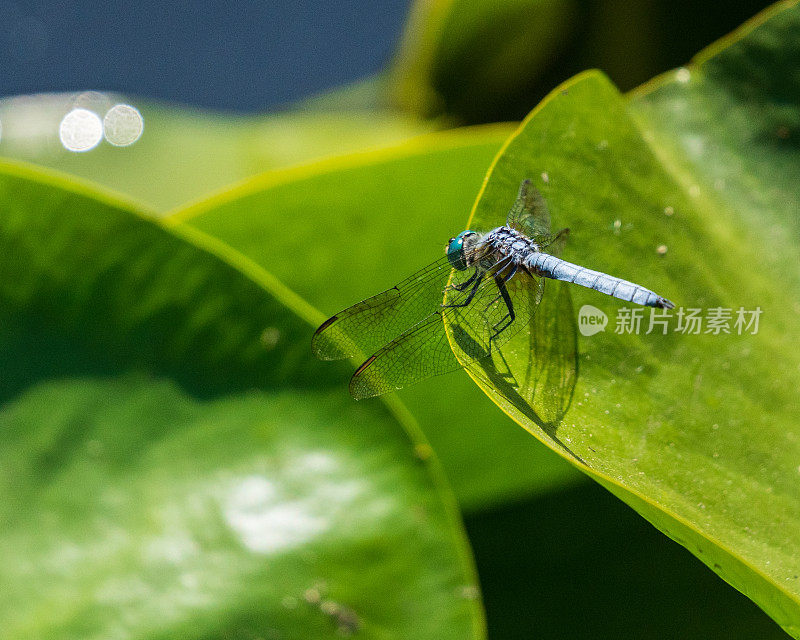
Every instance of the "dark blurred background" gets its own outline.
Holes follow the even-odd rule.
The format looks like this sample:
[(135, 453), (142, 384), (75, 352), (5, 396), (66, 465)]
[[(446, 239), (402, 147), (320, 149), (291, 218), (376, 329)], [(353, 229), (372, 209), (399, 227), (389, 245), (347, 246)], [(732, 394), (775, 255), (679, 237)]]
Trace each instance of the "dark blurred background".
[(83, 0), (56, 3), (46, 0), (0, 2), (0, 91), (3, 95), (91, 89), (119, 91), (130, 95), (184, 103), (201, 107), (249, 112), (267, 110), (378, 72), (390, 58), (404, 23), (409, 0), (310, 0), (302, 3), (283, 0), (253, 0), (236, 2), (137, 0), (102, 2)]
[[(37, 92), (100, 89), (208, 108), (249, 112), (273, 109), (381, 71), (392, 58), (411, 0), (306, 0), (248, 0), (236, 2), (131, 0), (120, 2), (30, 0), (0, 2), (0, 94), (4, 96)], [(600, 67), (625, 91), (661, 71), (683, 64), (700, 49), (731, 30), (769, 4), (758, 0), (692, 2), (688, 0), (589, 0), (576, 3), (574, 27), (535, 86), (526, 91), (525, 103), (496, 116), (509, 118), (518, 116), (557, 83), (586, 67)]]

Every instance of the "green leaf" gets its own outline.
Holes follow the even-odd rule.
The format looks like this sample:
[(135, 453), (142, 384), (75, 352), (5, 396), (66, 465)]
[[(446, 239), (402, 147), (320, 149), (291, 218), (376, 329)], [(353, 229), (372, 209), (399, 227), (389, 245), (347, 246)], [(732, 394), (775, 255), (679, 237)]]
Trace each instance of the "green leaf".
[(794, 261), (799, 226), (796, 207), (800, 194), (797, 178), (800, 131), (800, 77), (797, 72), (797, 61), (800, 54), (800, 10), (795, 2), (783, 2), (745, 24), (737, 31), (700, 53), (688, 67), (668, 73), (641, 87), (631, 95), (630, 110), (664, 163), (688, 191), (696, 187), (713, 194), (735, 213), (748, 227), (761, 234), (769, 224), (779, 225), (789, 236), (770, 237), (770, 242), (780, 245), (770, 250), (769, 257), (779, 248), (783, 251), (776, 261), (789, 265)]
[[(647, 314), (640, 334), (616, 333), (620, 301), (574, 286), (575, 308), (592, 304), (610, 317), (607, 331), (579, 338), (580, 374), (570, 410), (556, 430), (544, 431), (510, 395), (476, 378), (485, 391), (521, 425), (614, 493), (759, 605), (791, 634), (800, 638), (800, 484), (800, 406), (797, 401), (800, 361), (790, 345), (798, 335), (797, 209), (800, 202), (798, 136), (800, 93), (796, 70), (800, 8), (794, 3), (780, 5), (736, 36), (699, 57), (698, 62), (626, 101), (599, 72), (582, 74), (553, 92), (525, 121), (498, 158), (476, 204), (470, 226), (487, 229), (502, 223), (522, 177), (532, 177), (547, 199), (555, 225), (573, 229), (565, 258), (645, 285), (688, 309), (728, 309), (763, 310), (759, 330), (738, 335), (732, 320), (730, 334), (676, 332), (674, 318), (665, 336), (659, 327), (647, 336)], [(518, 380), (527, 367), (529, 350), (510, 350), (507, 360)]]
[[(463, 228), (466, 214), (486, 168), (510, 129), (500, 126), (438, 134), (388, 150), (296, 169), (270, 173), (217, 197), (174, 213), (171, 222), (184, 221), (223, 241), (268, 270), (329, 315), (396, 283), (439, 256), (447, 239)], [(426, 381), (399, 394), (423, 427), (439, 457), (463, 507), (470, 509), (545, 490), (581, 478), (568, 465), (532, 443), (510, 420), (504, 420), (462, 372)], [(341, 395), (347, 395), (346, 385), (341, 386)]]
[[(340, 109), (300, 110), (266, 116), (236, 116), (152, 103), (114, 94), (49, 94), (0, 99), (0, 120), (2, 127), (0, 154), (68, 172), (94, 181), (138, 199), (149, 207), (161, 211), (186, 203), (257, 173), (361, 149), (387, 145), (429, 131), (431, 127), (404, 116), (383, 111), (363, 111)], [(90, 109), (102, 117), (114, 103), (129, 103), (139, 109), (145, 122), (141, 138), (130, 146), (116, 147), (103, 140), (95, 149), (80, 153), (68, 151), (59, 142), (59, 122), (72, 108), (79, 107)]]
[(425, 444), (408, 436), (393, 412), (416, 433), (399, 405), (391, 413), (383, 403), (354, 404), (342, 392), (349, 368), (316, 362), (309, 355), (312, 310), (260, 268), (237, 257), (215, 240), (188, 228), (172, 233), (122, 201), (29, 168), (5, 162), (0, 167), (0, 525), (0, 610), (4, 638), (337, 638), (358, 631), (358, 638), (482, 638), (482, 619), (472, 563), (451, 497)]
[(443, 114), (468, 122), (480, 122), (496, 119), (496, 114), (503, 113), (526, 93), (548, 66), (571, 29), (571, 20), (577, 8), (571, 0), (437, 0), (429, 1), (417, 0), (413, 5), (397, 57), (390, 75), (389, 95), (392, 101), (409, 111), (426, 117)]

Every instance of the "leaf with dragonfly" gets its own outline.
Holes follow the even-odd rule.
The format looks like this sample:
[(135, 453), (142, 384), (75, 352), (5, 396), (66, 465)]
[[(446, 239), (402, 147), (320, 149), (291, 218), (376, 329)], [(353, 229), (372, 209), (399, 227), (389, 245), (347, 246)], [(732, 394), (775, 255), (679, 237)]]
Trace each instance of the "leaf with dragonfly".
[[(600, 72), (583, 73), (553, 91), (522, 124), (495, 161), (468, 225), (488, 229), (502, 222), (503, 211), (521, 173), (533, 175), (556, 220), (574, 230), (565, 257), (670, 292), (680, 307), (665, 322), (653, 315), (632, 316), (630, 307), (586, 289), (573, 288), (576, 305), (605, 315), (607, 330), (579, 337), (580, 371), (569, 412), (549, 431), (493, 379), (473, 376), (486, 393), (517, 422), (627, 503), (759, 605), (787, 631), (800, 638), (800, 494), (797, 481), (800, 363), (786, 343), (800, 335), (796, 305), (800, 290), (797, 266), (798, 149), (796, 137), (800, 120), (800, 91), (796, 71), (800, 6), (782, 2), (697, 57), (696, 61), (643, 87), (626, 100)], [(510, 374), (519, 382), (536, 362), (536, 351), (522, 348), (505, 356)], [(580, 234), (586, 228), (609, 228), (605, 235), (588, 243)], [(689, 313), (701, 316), (703, 326), (686, 324)]]

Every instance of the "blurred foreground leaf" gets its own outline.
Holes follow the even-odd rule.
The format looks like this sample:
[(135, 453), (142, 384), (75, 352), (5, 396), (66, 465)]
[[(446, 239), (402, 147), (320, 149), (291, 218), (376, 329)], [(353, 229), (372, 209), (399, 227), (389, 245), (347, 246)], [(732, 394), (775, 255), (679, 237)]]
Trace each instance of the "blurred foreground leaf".
[[(518, 400), (527, 390), (512, 394), (475, 379), (498, 404), (528, 430), (609, 489), (759, 605), (790, 633), (800, 638), (800, 400), (800, 359), (790, 345), (800, 336), (800, 281), (797, 266), (800, 146), (800, 86), (795, 66), (800, 53), (800, 8), (792, 3), (780, 5), (731, 39), (701, 55), (697, 63), (643, 90), (629, 104), (600, 73), (584, 73), (556, 90), (526, 120), (497, 161), (476, 204), (470, 228), (490, 228), (501, 224), (521, 178), (532, 177), (548, 199), (556, 225), (573, 228), (565, 258), (645, 285), (707, 318), (713, 309), (730, 309), (729, 334), (704, 323), (699, 334), (680, 332), (674, 316), (666, 332), (645, 313), (639, 333), (618, 332), (621, 302), (574, 286), (575, 306), (593, 305), (609, 316), (607, 331), (580, 339), (580, 374), (572, 406), (562, 425), (542, 431), (531, 407)], [(531, 352), (523, 343), (505, 353), (517, 381), (523, 379)], [(762, 311), (758, 331), (735, 326), (738, 309)]]
[(413, 442), (383, 403), (355, 404), (342, 392), (349, 368), (315, 362), (307, 351), (311, 330), (308, 307), (253, 264), (234, 265), (228, 249), (194, 230), (171, 233), (122, 202), (25, 167), (0, 164), (0, 551), (0, 610), (4, 638), (334, 638), (357, 633), (364, 638), (482, 638), (482, 621), (469, 551), (437, 466), (419, 459), (427, 446)]
[(427, 117), (445, 114), (467, 123), (491, 121), (509, 110), (553, 62), (556, 52), (571, 29), (570, 20), (577, 9), (571, 0), (417, 0), (413, 5), (395, 65), (390, 74), (390, 99), (408, 111)]
[[(400, 115), (382, 111), (360, 110), (298, 110), (266, 116), (237, 116), (130, 99), (120, 95), (90, 92), (82, 94), (46, 94), (0, 99), (0, 121), (2, 125), (0, 155), (25, 160), (87, 178), (136, 198), (151, 208), (162, 211), (198, 198), (232, 183), (261, 172), (360, 149), (382, 146), (429, 131), (431, 127)], [(91, 109), (102, 118), (112, 105), (119, 102), (133, 104), (144, 118), (144, 130), (140, 139), (129, 146), (117, 147), (103, 141), (94, 149), (78, 153), (66, 150), (59, 140), (59, 122), (75, 107)]]
[[(438, 134), (404, 144), (393, 151), (364, 154), (295, 170), (266, 174), (219, 196), (175, 212), (169, 221), (188, 223), (225, 242), (270, 271), (318, 307), (331, 314), (392, 285), (439, 256), (448, 238), (463, 229), (466, 213), (488, 165), (510, 129), (504, 125)], [(543, 448), (531, 446), (529, 438), (487, 402), (462, 372), (426, 381), (400, 394), (424, 429), (441, 459), (462, 505), (469, 509), (501, 502), (512, 496), (525, 496), (579, 480), (580, 476)], [(348, 396), (345, 384), (340, 394)]]

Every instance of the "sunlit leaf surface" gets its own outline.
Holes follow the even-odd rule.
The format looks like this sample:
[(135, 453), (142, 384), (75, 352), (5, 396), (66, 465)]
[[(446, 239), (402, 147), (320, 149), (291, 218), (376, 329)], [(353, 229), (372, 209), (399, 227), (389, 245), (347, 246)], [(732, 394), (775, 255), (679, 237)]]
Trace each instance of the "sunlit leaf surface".
[(411, 439), (383, 403), (355, 404), (343, 392), (348, 368), (315, 361), (307, 351), (312, 329), (307, 306), (263, 271), (235, 261), (219, 243), (199, 233), (171, 233), (119, 200), (5, 162), (0, 167), (0, 384), (0, 611), (3, 638), (342, 638), (482, 638), (482, 621), (470, 556), (448, 491), (426, 445)]
[[(626, 100), (600, 73), (584, 73), (553, 92), (524, 123), (498, 159), (477, 202), (470, 227), (487, 229), (501, 224), (521, 178), (530, 176), (548, 199), (555, 225), (573, 229), (565, 258), (631, 280), (663, 293), (686, 311), (697, 307), (704, 321), (699, 334), (677, 330), (677, 313), (666, 327), (650, 323), (650, 312), (644, 314), (640, 330), (631, 333), (620, 302), (574, 286), (575, 309), (590, 304), (609, 318), (605, 331), (579, 338), (579, 376), (572, 404), (555, 429), (535, 418), (500, 386), (476, 380), (510, 416), (629, 504), (762, 607), (791, 634), (800, 635), (800, 401), (800, 362), (792, 346), (800, 334), (797, 236), (800, 94), (796, 70), (800, 13), (796, 4), (783, 4), (727, 42), (700, 56), (696, 62)], [(505, 354), (518, 381), (530, 365), (530, 349)], [(761, 310), (759, 330), (735, 325), (738, 309)], [(730, 309), (729, 332), (716, 334), (709, 316), (715, 309)]]

